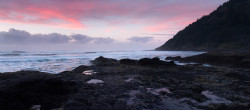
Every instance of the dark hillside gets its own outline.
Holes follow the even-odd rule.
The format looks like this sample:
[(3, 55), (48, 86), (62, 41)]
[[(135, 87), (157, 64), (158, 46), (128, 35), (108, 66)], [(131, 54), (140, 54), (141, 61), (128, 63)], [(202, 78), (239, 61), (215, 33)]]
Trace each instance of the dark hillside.
[(168, 40), (165, 44), (155, 50), (194, 50), (198, 51), (201, 50), (205, 51), (210, 50), (243, 50), (250, 49), (250, 0), (231, 0), (225, 3), (216, 10), (209, 15), (205, 16), (193, 23), (188, 26), (183, 30), (177, 33), (172, 39)]

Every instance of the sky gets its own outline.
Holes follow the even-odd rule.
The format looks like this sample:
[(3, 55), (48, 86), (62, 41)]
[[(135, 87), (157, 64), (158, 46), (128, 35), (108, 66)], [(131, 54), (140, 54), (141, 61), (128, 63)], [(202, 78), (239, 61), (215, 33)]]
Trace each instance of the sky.
[(205, 15), (207, 15), (228, 0), (0, 0), (0, 51), (17, 50), (31, 50), (44, 51), (48, 50), (63, 51), (93, 51), (116, 50), (151, 50), (160, 46), (175, 35), (179, 31), (185, 28), (189, 24), (195, 21)]

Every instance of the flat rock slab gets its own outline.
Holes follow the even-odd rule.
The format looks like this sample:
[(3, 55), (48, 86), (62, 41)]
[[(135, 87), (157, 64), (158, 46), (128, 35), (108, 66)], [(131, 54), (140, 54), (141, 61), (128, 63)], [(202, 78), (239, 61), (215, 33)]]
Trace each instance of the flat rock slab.
[(96, 79), (92, 79), (88, 81), (85, 83), (92, 84), (104, 83), (104, 81)]

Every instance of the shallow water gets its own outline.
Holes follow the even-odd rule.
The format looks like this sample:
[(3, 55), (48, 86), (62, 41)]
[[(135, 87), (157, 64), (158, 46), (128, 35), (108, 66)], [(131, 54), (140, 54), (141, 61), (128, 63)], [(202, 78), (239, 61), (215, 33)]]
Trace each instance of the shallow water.
[(53, 73), (57, 73), (68, 70), (71, 70), (81, 65), (91, 65), (89, 60), (92, 60), (100, 56), (104, 56), (104, 57), (117, 59), (128, 58), (132, 59), (149, 58), (158, 57), (163, 60), (168, 56), (177, 56), (186, 57), (200, 54), (205, 52), (182, 51), (114, 51), (92, 52), (34, 52), (16, 51), (8, 52), (0, 51), (0, 72), (13, 72), (23, 70), (35, 70), (45, 72)]

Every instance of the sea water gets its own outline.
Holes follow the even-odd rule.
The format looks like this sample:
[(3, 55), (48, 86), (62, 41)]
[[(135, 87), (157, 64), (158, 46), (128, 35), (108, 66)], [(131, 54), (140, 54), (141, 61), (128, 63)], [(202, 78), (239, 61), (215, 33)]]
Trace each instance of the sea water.
[(117, 59), (117, 60), (125, 58), (134, 59), (149, 58), (158, 57), (162, 60), (169, 56), (177, 56), (186, 57), (200, 54), (205, 52), (183, 51), (110, 51), (88, 52), (37, 52), (15, 51), (7, 52), (5, 51), (0, 51), (0, 72), (13, 72), (23, 70), (35, 70), (44, 72), (55, 73), (59, 73), (63, 71), (70, 70), (71, 70), (81, 65), (91, 65), (90, 60), (93, 60), (98, 57), (101, 56), (109, 58)]

